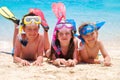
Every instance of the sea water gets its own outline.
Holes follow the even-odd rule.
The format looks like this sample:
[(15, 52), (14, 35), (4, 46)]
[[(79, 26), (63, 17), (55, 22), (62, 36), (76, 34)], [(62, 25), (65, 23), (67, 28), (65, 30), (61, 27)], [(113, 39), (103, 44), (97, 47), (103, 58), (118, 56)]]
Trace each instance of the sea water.
[[(57, 19), (52, 11), (52, 10), (51, 6), (53, 2), (61, 2), (65, 4), (66, 8), (66, 18), (70, 19), (74, 19), (76, 22), (77, 29), (83, 22), (99, 22), (104, 21), (106, 22), (104, 26), (99, 30), (99, 39), (104, 41), (103, 42), (108, 46), (117, 46), (117, 48), (120, 44), (120, 29), (119, 31), (120, 23), (120, 0), (0, 0), (0, 7), (5, 6), (9, 8), (14, 14), (17, 18), (21, 20), (24, 15), (27, 14), (30, 8), (38, 8), (42, 10), (46, 19), (48, 23), (50, 28), (49, 33), (49, 37), (51, 41), (51, 39), (53, 30), (55, 25), (57, 21)], [(14, 29), (14, 25), (13, 22), (6, 19), (1, 16), (0, 17), (0, 41), (7, 41), (5, 42), (11, 41), (12, 43)], [(40, 28), (40, 32), (43, 32), (43, 30), (41, 26)]]

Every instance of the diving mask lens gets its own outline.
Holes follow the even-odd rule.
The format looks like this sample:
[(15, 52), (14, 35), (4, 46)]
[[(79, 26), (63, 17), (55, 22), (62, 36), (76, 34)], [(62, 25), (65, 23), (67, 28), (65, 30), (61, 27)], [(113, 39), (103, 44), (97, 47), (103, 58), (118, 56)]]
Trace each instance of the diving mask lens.
[(64, 25), (68, 28), (72, 28), (72, 24), (67, 23)]
[(86, 35), (93, 32), (95, 29), (96, 28), (92, 25), (88, 25), (84, 26), (80, 31), (81, 36), (82, 35)]
[(60, 29), (64, 27), (71, 29), (72, 28), (72, 24), (66, 23), (59, 23), (61, 24), (57, 24), (56, 27), (58, 29)]
[(24, 24), (30, 24), (34, 22), (36, 24), (40, 24), (41, 22), (41, 18), (38, 16), (28, 16), (24, 18)]

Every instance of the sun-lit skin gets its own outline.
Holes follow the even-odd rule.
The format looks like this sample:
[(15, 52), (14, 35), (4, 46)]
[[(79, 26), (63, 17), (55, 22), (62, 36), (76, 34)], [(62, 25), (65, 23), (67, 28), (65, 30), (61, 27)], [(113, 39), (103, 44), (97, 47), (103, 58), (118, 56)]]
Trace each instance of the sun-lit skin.
[(43, 56), (44, 46), (45, 45), (44, 42), (45, 41), (43, 35), (42, 36), (39, 32), (38, 34), (39, 29), (38, 24), (31, 24), (31, 25), (29, 24), (24, 27), (23, 28), (24, 32), (25, 30), (27, 41), (28, 39), (28, 42), (26, 46), (23, 46), (20, 42), (18, 38), (16, 38), (15, 45), (14, 58), (14, 62), (20, 63), (24, 66), (26, 66), (31, 65), (31, 63), (28, 61), (33, 61), (33, 62), (32, 64), (35, 65), (41, 65), (43, 60)]
[(110, 57), (104, 47), (101, 41), (97, 40), (98, 36), (98, 31), (97, 30), (93, 31), (93, 32), (86, 35), (82, 35), (82, 37), (85, 41), (84, 47), (81, 51), (80, 49), (80, 55), (83, 62), (91, 63), (94, 64), (92, 63), (99, 64), (101, 63), (101, 61), (97, 59), (99, 51), (100, 49), (102, 56), (103, 54), (104, 61), (105, 62), (103, 62), (105, 66), (110, 66), (111, 65), (110, 58)]
[(95, 31), (86, 35), (82, 35), (82, 36), (84, 39), (86, 44), (90, 47), (92, 47), (96, 44), (98, 32)]
[(29, 38), (29, 40), (34, 40), (38, 35), (38, 31), (39, 29), (38, 24), (34, 24), (36, 25), (26, 25), (26, 29), (25, 27), (24, 30), (26, 33), (27, 38)]
[(66, 29), (66, 27), (63, 27), (63, 28), (59, 30), (58, 34), (58, 38), (60, 42), (61, 46), (68, 46), (71, 38), (72, 38), (71, 29)]
[[(68, 50), (69, 44), (72, 37), (71, 30), (72, 29), (64, 27), (60, 29), (59, 28), (58, 37), (58, 38), (60, 42), (61, 50), (63, 55), (66, 55)], [(53, 62), (54, 65), (61, 66), (61, 65), (68, 66), (75, 66), (73, 65), (77, 64), (77, 58), (76, 60), (77, 56), (76, 58), (77, 50), (76, 52), (77, 47), (76, 44), (77, 46), (77, 41), (75, 37), (74, 39), (75, 49), (73, 54), (73, 56), (74, 54), (73, 59), (66, 60), (63, 58), (56, 58)]]

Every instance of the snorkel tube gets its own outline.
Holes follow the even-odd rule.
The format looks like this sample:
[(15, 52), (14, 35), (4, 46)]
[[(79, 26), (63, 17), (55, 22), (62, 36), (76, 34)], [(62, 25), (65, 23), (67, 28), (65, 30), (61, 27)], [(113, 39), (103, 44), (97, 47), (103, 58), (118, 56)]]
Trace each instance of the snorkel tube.
[[(74, 35), (76, 32), (76, 24), (74, 20), (75, 19), (66, 19), (66, 9), (64, 4), (62, 3), (53, 3), (52, 5), (52, 9), (55, 15), (58, 20), (56, 24), (57, 25), (61, 23), (66, 24), (67, 23), (72, 24), (72, 31)], [(56, 26), (55, 26), (52, 38), (52, 46), (55, 51), (57, 54), (55, 54), (59, 56), (61, 54), (60, 50), (61, 51), (58, 45), (57, 47), (55, 43), (56, 39), (56, 33), (57, 31)]]

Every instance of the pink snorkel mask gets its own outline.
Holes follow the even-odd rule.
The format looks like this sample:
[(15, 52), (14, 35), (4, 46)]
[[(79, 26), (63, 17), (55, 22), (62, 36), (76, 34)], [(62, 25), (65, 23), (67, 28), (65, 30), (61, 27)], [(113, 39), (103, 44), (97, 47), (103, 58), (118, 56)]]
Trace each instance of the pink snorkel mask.
[[(57, 30), (64, 28), (62, 27), (67, 27), (65, 28), (70, 29), (74, 31), (75, 34), (76, 30), (76, 25), (74, 21), (73, 19), (62, 20), (62, 16), (58, 21), (54, 29), (54, 30), (52, 38), (52, 45), (57, 54), (58, 55), (62, 54), (59, 52), (61, 51), (59, 47), (57, 47), (55, 43), (56, 39), (56, 34)], [(74, 24), (72, 23), (74, 22)]]
[(56, 53), (56, 55), (60, 56), (59, 55), (61, 54), (60, 50), (61, 51), (59, 46), (56, 45), (55, 42), (57, 38), (56, 39), (56, 34), (57, 30), (59, 30), (63, 28), (64, 27), (68, 28), (66, 29), (71, 29), (74, 34), (76, 33), (76, 24), (74, 20), (72, 19), (66, 19), (66, 8), (64, 4), (60, 2), (58, 3), (53, 3), (52, 5), (52, 9), (54, 13), (58, 20), (58, 21), (54, 29), (53, 35), (52, 38), (52, 46)]
[(64, 22), (57, 24), (55, 27), (56, 30), (63, 29), (61, 28), (66, 27), (68, 29), (72, 29), (73, 26), (71, 25), (73, 24), (67, 23), (64, 21)]

